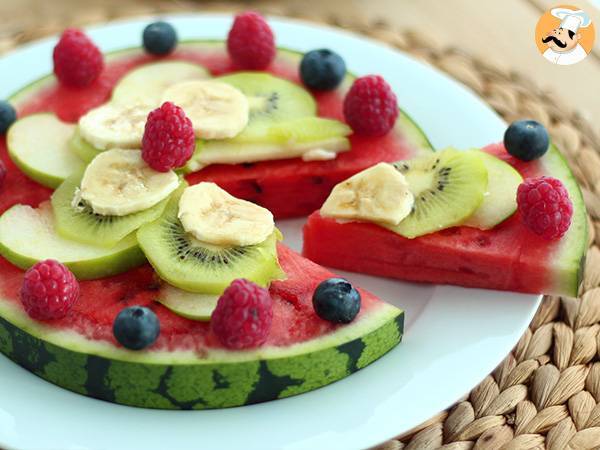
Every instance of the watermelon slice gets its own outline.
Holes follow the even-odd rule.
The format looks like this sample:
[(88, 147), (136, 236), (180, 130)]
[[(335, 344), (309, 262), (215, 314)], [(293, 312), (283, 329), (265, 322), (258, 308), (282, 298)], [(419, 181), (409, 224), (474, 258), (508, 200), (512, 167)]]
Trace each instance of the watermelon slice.
[(542, 159), (529, 163), (517, 160), (509, 155), (501, 144), (489, 145), (485, 150), (511, 164), (525, 178), (547, 175), (563, 180), (574, 206), (573, 220), (569, 230), (563, 238), (554, 242), (545, 240), (531, 232), (522, 224), (518, 212), (493, 229), (484, 231), (468, 227), (455, 227), (409, 240), (374, 224), (353, 222), (345, 223), (322, 217), (317, 211), (311, 215), (304, 229), (304, 255), (317, 263), (346, 270), (412, 281), (534, 293), (576, 296), (581, 279), (587, 239), (587, 224), (585, 208), (578, 185), (561, 153), (553, 145)]
[[(425, 135), (402, 110), (395, 129), (384, 137), (378, 138), (351, 137), (351, 151), (339, 154), (335, 160), (305, 162), (298, 158), (238, 165), (217, 165), (209, 166), (187, 177), (191, 185), (205, 180), (215, 182), (235, 196), (255, 202), (269, 209), (276, 218), (281, 218), (307, 215), (320, 207), (334, 185), (354, 174), (380, 161), (394, 161), (413, 157), (422, 152), (431, 151), (431, 146)], [(57, 84), (51, 75), (33, 83), (10, 99), (17, 106), (20, 117), (37, 112), (54, 112), (62, 121), (73, 122), (90, 109), (105, 102), (110, 98), (113, 86), (132, 69), (157, 59), (144, 53), (142, 49), (133, 49), (108, 54), (105, 70), (96, 82), (84, 89), (73, 89)], [(195, 62), (204, 66), (215, 76), (234, 71), (222, 42), (199, 42), (180, 43), (176, 52), (160, 60), (181, 60)], [(340, 87), (334, 92), (314, 93), (318, 106), (318, 116), (343, 120), (342, 106), (344, 95), (354, 79), (353, 75), (348, 75)], [(298, 68), (302, 54), (280, 48), (275, 61), (269, 69), (274, 75), (299, 83)]]
[[(154, 300), (158, 288), (149, 265), (119, 276), (95, 281), (81, 281), (82, 297), (65, 318), (42, 323), (31, 319), (23, 310), (18, 295), (23, 273), (4, 260), (0, 260), (0, 351), (31, 372), (53, 383), (84, 395), (122, 404), (142, 407), (166, 409), (204, 409), (236, 406), (266, 401), (298, 394), (332, 383), (368, 365), (398, 344), (402, 336), (404, 313), (361, 289), (362, 309), (351, 325), (334, 325), (319, 318), (312, 309), (312, 294), (318, 283), (334, 275), (281, 245), (278, 250), (281, 264), (288, 277), (285, 281), (276, 282), (269, 288), (274, 301), (273, 327), (266, 344), (258, 349), (247, 351), (230, 351), (222, 348), (207, 323), (193, 321), (176, 315)], [(161, 322), (161, 335), (150, 351), (139, 352), (130, 351), (116, 345), (112, 332), (113, 319), (122, 308), (133, 304), (148, 306), (155, 311)]]

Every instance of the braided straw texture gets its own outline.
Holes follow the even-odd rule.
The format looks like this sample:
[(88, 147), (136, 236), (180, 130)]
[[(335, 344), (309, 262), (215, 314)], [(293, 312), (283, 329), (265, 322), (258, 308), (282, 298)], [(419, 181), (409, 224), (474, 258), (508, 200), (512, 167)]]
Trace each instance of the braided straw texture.
[[(432, 41), (424, 34), (408, 31), (397, 32), (382, 22), (370, 23), (359, 17), (310, 17), (281, 3), (251, 2), (250, 7), (268, 14), (292, 16), (347, 28), (370, 36), (409, 53), (441, 69), (471, 88), (509, 122), (519, 118), (534, 118), (547, 126), (554, 140), (564, 152), (582, 188), (590, 219), (589, 249), (581, 295), (577, 298), (545, 297), (529, 328), (505, 360), (463, 399), (448, 411), (444, 411), (408, 433), (379, 446), (377, 450), (445, 449), (449, 450), (586, 449), (600, 448), (600, 156), (599, 137), (591, 126), (576, 112), (561, 104), (531, 81), (506, 68), (495, 66)], [(248, 4), (171, 2), (153, 3), (128, 5), (109, 4), (100, 8), (83, 6), (69, 17), (52, 18), (39, 16), (28, 26), (3, 23), (0, 33), (0, 53), (30, 40), (61, 31), (66, 26), (81, 25), (134, 15), (184, 11), (233, 11), (248, 8)]]

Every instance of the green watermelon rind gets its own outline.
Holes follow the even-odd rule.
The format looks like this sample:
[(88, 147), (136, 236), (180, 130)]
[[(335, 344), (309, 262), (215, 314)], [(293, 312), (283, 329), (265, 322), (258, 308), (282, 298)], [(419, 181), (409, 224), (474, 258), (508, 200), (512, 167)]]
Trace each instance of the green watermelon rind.
[(549, 258), (549, 263), (552, 271), (552, 275), (549, 281), (548, 292), (558, 292), (575, 297), (578, 293), (583, 276), (583, 271), (588, 245), (588, 223), (586, 213), (586, 209), (581, 190), (575, 177), (571, 171), (568, 163), (563, 155), (553, 143), (544, 157), (540, 160), (544, 170), (544, 174), (560, 179), (566, 187), (573, 205), (573, 216), (569, 230), (561, 240), (560, 246)]
[(208, 357), (200, 358), (192, 352), (135, 352), (116, 347), (109, 343), (89, 340), (73, 331), (61, 331), (31, 319), (18, 307), (6, 300), (0, 300), (0, 352), (35, 375), (64, 388), (91, 397), (123, 405), (160, 409), (209, 409), (239, 406), (283, 398), (313, 390), (341, 379), (366, 366), (385, 354), (399, 343), (402, 337), (404, 322), (404, 312), (384, 303), (374, 305), (350, 325), (346, 325), (327, 335), (286, 347), (267, 347), (249, 351), (212, 351)]
[[(433, 151), (433, 146), (423, 131), (411, 117), (399, 107), (399, 114), (396, 125), (396, 129), (406, 138), (409, 144), (420, 152), (428, 152)], [(17, 106), (21, 103), (26, 101), (41, 89), (52, 84), (55, 80), (55, 75), (47, 75), (32, 82), (10, 97), (9, 100), (13, 105)], [(178, 43), (179, 48), (194, 47), (213, 47), (216, 49), (224, 46), (224, 41), (218, 40), (188, 40)], [(144, 51), (139, 48), (128, 48), (107, 53), (105, 57), (109, 60), (131, 54), (135, 54)], [(279, 56), (283, 56), (299, 63), (303, 53), (295, 50), (279, 47), (278, 50)], [(342, 88), (348, 89), (356, 77), (353, 73), (348, 72), (342, 84)]]

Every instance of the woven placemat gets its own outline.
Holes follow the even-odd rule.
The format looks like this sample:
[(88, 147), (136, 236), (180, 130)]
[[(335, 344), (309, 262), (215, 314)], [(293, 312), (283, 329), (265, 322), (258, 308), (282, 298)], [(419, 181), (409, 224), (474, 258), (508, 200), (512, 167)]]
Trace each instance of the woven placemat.
[(519, 118), (534, 118), (547, 126), (555, 142), (561, 147), (581, 185), (590, 217), (589, 249), (581, 295), (577, 298), (546, 296), (529, 327), (514, 349), (501, 364), (463, 399), (448, 411), (443, 411), (412, 431), (380, 446), (377, 450), (450, 449), (457, 450), (482, 449), (591, 449), (600, 447), (600, 157), (599, 137), (581, 115), (542, 90), (532, 81), (508, 69), (494, 65), (431, 41), (425, 34), (406, 30), (396, 32), (383, 22), (371, 23), (360, 17), (312, 17), (279, 3), (250, 2), (245, 4), (171, 2), (125, 5), (109, 2), (105, 6), (96, 7), (83, 4), (66, 16), (55, 17), (30, 11), (25, 25), (4, 18), (0, 30), (0, 53), (36, 38), (61, 31), (66, 26), (81, 25), (134, 15), (186, 11), (210, 10), (231, 11), (252, 8), (268, 14), (286, 15), (335, 25), (368, 35), (413, 55), (441, 69), (473, 89), (509, 122)]

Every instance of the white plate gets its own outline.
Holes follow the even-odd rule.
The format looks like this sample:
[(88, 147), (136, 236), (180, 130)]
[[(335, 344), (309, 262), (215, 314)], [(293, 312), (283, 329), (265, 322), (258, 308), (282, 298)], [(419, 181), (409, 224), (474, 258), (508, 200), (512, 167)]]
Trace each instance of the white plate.
[[(87, 398), (59, 388), (36, 377), (0, 355), (0, 447), (47, 449), (93, 449), (142, 448), (146, 450), (171, 448), (266, 449), (360, 449), (375, 445), (409, 430), (450, 405), (481, 381), (508, 353), (527, 327), (540, 301), (538, 296), (440, 286), (424, 286), (344, 273), (354, 282), (407, 311), (406, 333), (403, 343), (374, 364), (343, 380), (321, 389), (288, 399), (226, 410), (200, 411), (159, 411), (130, 408)], [(335, 29), (286, 19), (271, 19), (279, 45), (303, 51), (327, 46), (343, 55), (350, 70), (357, 74), (380, 73), (392, 84), (402, 106), (422, 127), (437, 149), (445, 146), (474, 147), (501, 140), (505, 127), (503, 121), (469, 90), (435, 70), (377, 42)], [(7, 96), (27, 83), (51, 71), (51, 51), (56, 39), (50, 39), (21, 48), (0, 60), (0, 99)], [(186, 15), (167, 17), (176, 27), (181, 39), (204, 38), (225, 38), (232, 17), (223, 15)], [(106, 51), (139, 45), (143, 28), (149, 19), (118, 22), (89, 29), (91, 36)], [(300, 249), (302, 219), (280, 223), (288, 245)]]

